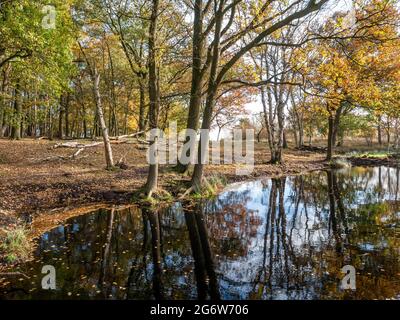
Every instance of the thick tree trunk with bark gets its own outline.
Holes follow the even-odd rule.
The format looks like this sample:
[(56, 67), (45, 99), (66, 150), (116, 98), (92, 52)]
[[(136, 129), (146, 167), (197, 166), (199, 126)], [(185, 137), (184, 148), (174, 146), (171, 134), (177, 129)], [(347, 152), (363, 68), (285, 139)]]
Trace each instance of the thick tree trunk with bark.
[[(203, 77), (202, 68), (203, 42), (203, 0), (196, 0), (194, 8), (194, 29), (193, 33), (192, 72), (191, 92), (187, 122), (187, 129), (189, 129), (197, 131), (198, 127), (200, 110), (202, 99), (202, 93)], [(188, 167), (188, 164), (183, 164), (182, 161), (178, 161), (178, 171), (182, 173), (186, 171)], [(186, 134), (185, 143), (189, 142), (189, 136)], [(188, 148), (188, 150), (192, 150), (195, 148)], [(195, 141), (191, 142), (195, 144)], [(189, 154), (189, 158), (191, 158)]]
[[(149, 37), (148, 41), (149, 47), (149, 97), (150, 101), (149, 114), (149, 123), (150, 129), (156, 129), (158, 126), (158, 118), (160, 102), (156, 58), (156, 34), (159, 5), (159, 0), (153, 0), (153, 4), (149, 30)], [(154, 163), (149, 165), (149, 170), (147, 180), (145, 187), (146, 194), (150, 197), (157, 188), (158, 184), (158, 157), (157, 150), (154, 159)], [(153, 144), (157, 143), (157, 137), (150, 143)]]
[(60, 99), (59, 112), (58, 132), (58, 137), (59, 139), (63, 139), (64, 135), (64, 129), (63, 122), (65, 110), (64, 107), (64, 95), (62, 95)]
[(145, 94), (146, 89), (145, 84), (145, 80), (144, 75), (143, 77), (138, 79), (139, 87), (139, 96), (140, 94), (139, 103), (139, 132), (141, 131), (145, 131), (146, 124), (146, 120), (145, 116), (146, 116)]
[(21, 131), (22, 111), (21, 97), (20, 86), (19, 81), (18, 81), (14, 90), (14, 116), (11, 135), (12, 139), (19, 140), (21, 137)]
[(1, 85), (0, 104), (0, 138), (3, 137), (6, 126), (5, 127), (6, 105), (6, 101), (5, 94), (7, 93), (8, 89), (8, 83), (10, 67), (8, 67), (1, 73), (3, 73), (3, 77)]
[(381, 145), (383, 144), (382, 139), (382, 135), (381, 116), (379, 116), (378, 119), (378, 124), (377, 128), (378, 134), (378, 144)]
[(327, 155), (326, 159), (327, 161), (331, 161), (333, 157), (336, 144), (337, 135), (339, 128), (341, 116), (343, 112), (343, 105), (341, 105), (335, 110), (331, 110), (328, 104), (327, 109), (329, 113), (328, 122), (328, 138)]
[[(265, 96), (265, 92), (264, 88), (261, 88), (261, 98), (263, 106), (265, 122), (267, 131), (268, 143), (269, 148), (271, 154), (270, 163), (275, 164), (282, 164), (282, 152), (284, 141), (284, 130), (283, 126), (284, 124), (283, 105), (276, 106), (276, 110), (274, 110), (273, 105), (271, 94), (267, 88), (267, 93), (268, 103)], [(278, 120), (277, 122), (274, 118), (275, 113), (277, 116)]]
[(327, 161), (331, 161), (333, 156), (334, 148), (334, 117), (332, 113), (331, 112), (328, 118), (328, 138), (327, 155), (326, 159)]
[[(220, 6), (215, 15), (215, 29), (213, 53), (209, 78), (206, 103), (204, 111), (203, 119), (201, 128), (204, 129), (209, 130), (211, 126), (213, 112), (218, 88), (217, 77), (217, 73), (219, 61), (220, 53), (220, 42), (222, 25), (223, 17), (222, 10), (223, 6), (221, 2)], [(209, 137), (206, 138), (207, 141), (201, 141), (206, 137), (200, 137), (198, 149), (197, 163), (195, 164), (193, 173), (191, 181), (191, 186), (196, 192), (200, 191), (202, 183), (204, 167), (204, 161), (202, 151), (202, 145), (207, 145), (208, 143)]]
[(333, 132), (333, 145), (336, 146), (337, 144), (337, 140), (340, 124), (341, 116), (343, 112), (343, 105), (340, 105), (338, 109), (336, 111), (334, 115)]
[(106, 167), (108, 170), (113, 168), (114, 166), (113, 156), (108, 131), (104, 117), (99, 85), (100, 83), (100, 75), (97, 69), (94, 65), (93, 76), (93, 87), (98, 118), (100, 123), (104, 143), (105, 151)]

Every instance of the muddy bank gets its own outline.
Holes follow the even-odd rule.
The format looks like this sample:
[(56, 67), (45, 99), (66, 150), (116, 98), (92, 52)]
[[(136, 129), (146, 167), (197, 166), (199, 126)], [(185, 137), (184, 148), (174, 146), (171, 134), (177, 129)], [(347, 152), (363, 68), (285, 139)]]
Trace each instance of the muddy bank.
[(352, 157), (348, 158), (348, 159), (353, 166), (372, 166), (370, 167), (377, 166), (398, 167), (400, 167), (400, 159), (393, 156), (389, 156), (391, 157), (379, 158), (359, 157)]

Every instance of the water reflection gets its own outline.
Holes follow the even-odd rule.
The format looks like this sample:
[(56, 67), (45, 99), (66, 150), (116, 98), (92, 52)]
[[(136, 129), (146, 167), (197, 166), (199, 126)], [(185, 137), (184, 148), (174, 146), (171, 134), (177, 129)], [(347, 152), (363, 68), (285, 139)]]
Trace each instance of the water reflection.
[[(63, 225), (43, 235), (36, 252), (36, 260), (19, 267), (30, 279), (4, 279), (0, 296), (9, 299), (238, 299), (373, 299), (394, 298), (400, 294), (400, 228), (399, 169), (381, 167), (377, 168), (354, 168), (350, 170), (321, 172), (301, 176), (251, 182), (233, 186), (214, 200), (198, 203), (193, 207), (178, 203), (163, 211), (151, 212), (132, 208), (125, 210), (102, 210), (70, 219)], [(341, 267), (350, 264), (357, 269), (357, 291), (340, 290)], [(53, 264), (57, 272), (57, 291), (40, 290), (42, 265)]]

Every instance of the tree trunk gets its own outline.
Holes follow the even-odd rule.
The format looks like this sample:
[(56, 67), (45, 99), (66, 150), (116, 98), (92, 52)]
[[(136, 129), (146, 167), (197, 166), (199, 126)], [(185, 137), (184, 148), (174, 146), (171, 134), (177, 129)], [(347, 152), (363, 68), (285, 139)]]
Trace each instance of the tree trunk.
[(334, 118), (331, 112), (328, 119), (328, 142), (327, 155), (326, 159), (327, 161), (331, 161), (333, 156), (334, 148)]
[(14, 91), (14, 116), (12, 128), (12, 134), (11, 132), (12, 139), (19, 140), (21, 137), (21, 131), (22, 111), (22, 107), (20, 97), (21, 95), (20, 90), (20, 85), (18, 80)]
[(139, 92), (140, 96), (139, 103), (139, 127), (138, 131), (140, 132), (145, 131), (146, 121), (145, 116), (146, 112), (145, 97), (145, 80), (144, 78), (140, 78), (138, 79), (139, 87)]
[[(149, 43), (149, 97), (150, 101), (149, 114), (149, 123), (150, 129), (156, 129), (158, 126), (158, 117), (160, 101), (158, 83), (156, 59), (156, 33), (158, 16), (159, 0), (152, 0), (153, 5), (150, 23), (148, 45)], [(145, 190), (148, 197), (151, 197), (152, 193), (157, 189), (158, 183), (158, 151), (156, 151), (154, 162), (150, 164), (148, 174)], [(157, 137), (154, 137), (150, 147), (157, 142)]]
[(294, 128), (293, 131), (293, 136), (295, 143), (296, 147), (299, 148), (301, 146), (299, 140), (300, 142), (296, 128)]
[(104, 117), (101, 98), (100, 93), (99, 85), (100, 81), (100, 76), (95, 65), (93, 72), (93, 80), (94, 86), (93, 86), (98, 118), (100, 123), (104, 144), (105, 150), (106, 166), (107, 170), (112, 169), (114, 165), (112, 151), (107, 128)]
[(303, 117), (299, 115), (300, 114), (296, 111), (295, 110), (296, 115), (296, 119), (298, 131), (298, 147), (301, 147), (303, 144), (304, 146), (304, 132), (303, 121)]
[(49, 123), (48, 121), (48, 132), (47, 137), (48, 135), (49, 140), (53, 140), (53, 122), (52, 109), (50, 106), (48, 114)]
[(260, 143), (261, 139), (261, 135), (263, 128), (260, 128), (262, 129), (258, 131), (257, 136), (257, 142)]
[(5, 96), (3, 96), (7, 93), (8, 89), (8, 79), (10, 67), (6, 67), (6, 68), (3, 72), (3, 79), (1, 84), (0, 107), (0, 138), (3, 137), (5, 129), (5, 123), (6, 105), (7, 105)]
[[(282, 162), (283, 135), (284, 131), (283, 126), (283, 109), (281, 106), (277, 106), (278, 122), (278, 127), (276, 130), (276, 124), (273, 118), (274, 110), (273, 110), (271, 94), (268, 90), (267, 93), (268, 102), (266, 101), (265, 94), (265, 89), (261, 87), (261, 98), (263, 106), (264, 116), (267, 131), (268, 143), (271, 155), (270, 160), (270, 164), (281, 164)], [(266, 108), (268, 103), (268, 109)]]
[[(203, 44), (203, 0), (196, 0), (194, 8), (194, 23), (193, 40), (192, 63), (192, 69), (191, 92), (187, 122), (187, 129), (189, 129), (197, 131), (198, 127), (201, 103), (202, 99), (202, 87), (203, 81), (202, 66)], [(178, 167), (177, 165), (178, 172), (184, 173), (183, 172), (187, 171), (189, 164), (183, 164), (182, 161), (178, 161)], [(190, 138), (188, 134), (186, 134), (185, 143), (189, 142)], [(192, 146), (186, 150), (194, 149), (192, 144)], [(191, 143), (195, 143), (192, 138)], [(191, 155), (187, 155), (191, 158)]]
[(1, 98), (0, 103), (0, 138), (4, 137), (3, 136), (4, 130), (3, 132), (4, 121), (5, 109), (5, 105), (4, 100), (6, 99)]
[(67, 94), (67, 96), (65, 100), (64, 110), (65, 112), (65, 136), (68, 137), (70, 136), (69, 125), (69, 94)]
[(328, 192), (329, 200), (329, 208), (330, 206), (329, 213), (329, 224), (331, 227), (332, 232), (335, 238), (336, 251), (339, 253), (341, 252), (341, 243), (342, 243), (341, 239), (340, 232), (336, 216), (336, 201), (334, 191), (334, 181), (333, 177), (334, 173), (332, 171), (328, 170), (327, 171)]
[(287, 131), (283, 130), (283, 141), (282, 146), (285, 150), (286, 149), (288, 148), (288, 144), (286, 136), (286, 132)]
[(59, 139), (63, 139), (64, 135), (63, 119), (64, 117), (64, 105), (63, 107), (64, 96), (62, 95), (60, 99), (59, 114), (58, 132), (58, 137)]
[(82, 108), (83, 124), (83, 136), (86, 140), (87, 136), (87, 126), (86, 113), (86, 109), (84, 104), (82, 104)]
[(336, 143), (339, 130), (340, 125), (340, 121), (343, 110), (343, 105), (340, 105), (336, 111), (334, 115), (333, 130), (333, 145), (336, 146)]
[(108, 81), (110, 88), (111, 103), (109, 104), (110, 110), (110, 114), (109, 121), (110, 123), (109, 128), (111, 135), (116, 136), (120, 135), (119, 134), (118, 123), (117, 113), (116, 108), (117, 110), (117, 98), (114, 79), (115, 79), (114, 64), (111, 52), (110, 47), (107, 41), (106, 42), (108, 52), (109, 62), (110, 67), (111, 77), (110, 81)]
[(378, 134), (378, 144), (381, 145), (382, 145), (382, 131), (381, 120), (381, 116), (379, 116), (378, 119), (378, 124), (377, 128)]
[[(222, 24), (223, 18), (222, 7), (222, 3), (215, 15), (215, 29), (213, 53), (209, 78), (207, 93), (207, 98), (203, 116), (202, 127), (200, 128), (204, 129), (209, 130), (211, 126), (212, 118), (218, 86), (217, 79), (217, 71), (219, 62), (220, 52), (220, 43)], [(198, 193), (201, 189), (203, 177), (204, 163), (202, 148), (202, 145), (207, 145), (208, 143), (209, 137), (206, 138), (207, 141), (202, 141), (204, 137), (200, 136), (200, 141), (198, 147), (197, 162), (195, 165), (194, 170), (191, 181), (191, 187)]]
[(390, 147), (391, 136), (390, 131), (390, 121), (391, 120), (387, 119), (387, 124), (386, 129), (387, 139), (386, 143), (387, 141), (387, 148), (389, 151)]

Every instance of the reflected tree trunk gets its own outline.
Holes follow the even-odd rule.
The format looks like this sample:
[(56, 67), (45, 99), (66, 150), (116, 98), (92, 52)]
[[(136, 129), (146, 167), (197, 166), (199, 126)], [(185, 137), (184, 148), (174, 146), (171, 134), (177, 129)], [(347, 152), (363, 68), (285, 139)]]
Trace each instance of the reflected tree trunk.
[(215, 268), (214, 257), (211, 248), (207, 228), (205, 224), (205, 219), (202, 206), (200, 206), (198, 211), (195, 215), (195, 217), (199, 234), (201, 243), (203, 249), (204, 259), (209, 280), (209, 284), (210, 294), (211, 299), (216, 300), (220, 299), (220, 295), (218, 287), (218, 282), (216, 277)]
[(339, 229), (336, 216), (336, 201), (334, 191), (334, 185), (333, 172), (330, 170), (327, 171), (327, 175), (328, 186), (329, 206), (329, 213), (330, 211), (329, 220), (329, 228), (333, 234), (335, 238), (335, 242), (336, 248), (337, 253), (341, 253), (342, 249), (341, 245), (342, 243)]
[(206, 276), (207, 278), (205, 263), (204, 255), (196, 220), (195, 217), (195, 213), (185, 211), (185, 219), (189, 234), (191, 244), (191, 248), (194, 260), (195, 273), (199, 300), (205, 300), (207, 296), (207, 292), (208, 286)]
[(162, 273), (161, 260), (161, 244), (160, 223), (158, 214), (151, 212), (150, 211), (147, 215), (150, 224), (152, 239), (151, 243), (152, 245), (153, 269), (153, 288), (155, 299), (162, 300), (164, 296), (163, 294), (162, 281), (161, 277)]
[(341, 193), (338, 182), (336, 173), (332, 171), (332, 176), (333, 190), (335, 198), (337, 202), (337, 207), (340, 215), (341, 221), (344, 227), (346, 235), (349, 233), (347, 219), (345, 209), (342, 198)]
[[(99, 282), (100, 287), (104, 287), (105, 278), (107, 273), (107, 266), (109, 262), (110, 253), (111, 249), (111, 245), (112, 235), (114, 220), (115, 209), (113, 207), (112, 209), (109, 215), (108, 214), (107, 229), (106, 238), (103, 251), (102, 258), (100, 273)], [(107, 297), (107, 293), (105, 293), (106, 295)]]

